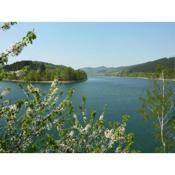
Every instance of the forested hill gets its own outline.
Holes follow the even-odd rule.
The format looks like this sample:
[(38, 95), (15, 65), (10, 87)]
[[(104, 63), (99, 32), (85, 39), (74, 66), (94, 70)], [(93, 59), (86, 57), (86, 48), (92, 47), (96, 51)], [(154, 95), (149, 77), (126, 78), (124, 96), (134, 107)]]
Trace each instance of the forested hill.
[(42, 68), (44, 66), (45, 68), (49, 68), (53, 69), (57, 67), (56, 65), (50, 63), (35, 61), (25, 60), (27, 61), (21, 61), (13, 63), (14, 64), (6, 65), (5, 64), (4, 69), (10, 71), (17, 71), (22, 69), (27, 66), (29, 66), (31, 70), (37, 70), (38, 68)]
[(171, 57), (169, 58), (165, 58), (157, 59), (157, 60), (144, 63), (130, 66), (120, 67), (110, 67), (112, 68), (103, 67), (103, 69), (95, 68), (81, 68), (90, 76), (121, 76), (142, 77), (147, 77), (151, 76), (157, 72), (160, 68), (165, 69), (167, 72), (167, 76), (170, 78), (175, 78), (175, 57)]
[(127, 67), (126, 68), (127, 71), (132, 72), (149, 72), (149, 73), (157, 71), (158, 68), (161, 67), (168, 70), (175, 70), (175, 57), (170, 57), (172, 58), (163, 58), (153, 61), (148, 62), (141, 64), (131, 66)]
[(61, 65), (55, 65), (50, 63), (35, 61), (20, 61), (9, 65), (5, 65), (3, 68), (3, 72), (6, 72), (7, 74), (7, 79), (15, 80), (19, 80), (23, 79), (33, 81), (51, 81), (55, 79), (55, 78), (60, 80), (61, 81), (76, 81), (87, 79), (87, 74), (82, 70), (74, 70), (73, 68)]

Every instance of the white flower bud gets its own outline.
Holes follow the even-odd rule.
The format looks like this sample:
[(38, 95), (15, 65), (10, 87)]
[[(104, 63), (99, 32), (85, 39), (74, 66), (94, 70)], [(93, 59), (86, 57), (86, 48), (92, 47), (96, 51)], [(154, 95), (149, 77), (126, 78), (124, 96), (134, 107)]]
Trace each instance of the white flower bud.
[(91, 127), (90, 123), (89, 125), (88, 123), (84, 129), (85, 132), (87, 132)]
[(70, 137), (73, 137), (74, 133), (74, 131), (71, 131), (69, 134)]
[(104, 119), (104, 114), (101, 114), (99, 118), (100, 121)]

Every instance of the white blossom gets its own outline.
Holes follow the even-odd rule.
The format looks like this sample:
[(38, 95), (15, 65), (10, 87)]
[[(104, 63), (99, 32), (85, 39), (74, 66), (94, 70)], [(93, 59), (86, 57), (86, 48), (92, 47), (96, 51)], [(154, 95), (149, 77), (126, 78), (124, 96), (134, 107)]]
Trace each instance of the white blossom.
[(102, 113), (99, 118), (100, 121), (104, 119), (104, 114)]
[(1, 92), (1, 96), (5, 96), (9, 94), (9, 90), (6, 89)]
[(13, 111), (17, 111), (17, 105), (15, 103), (14, 105), (10, 105), (9, 108), (9, 109)]
[(73, 137), (74, 135), (74, 131), (71, 131), (69, 134), (70, 137)]
[(89, 125), (88, 123), (83, 130), (83, 131), (88, 132), (91, 127), (90, 123)]

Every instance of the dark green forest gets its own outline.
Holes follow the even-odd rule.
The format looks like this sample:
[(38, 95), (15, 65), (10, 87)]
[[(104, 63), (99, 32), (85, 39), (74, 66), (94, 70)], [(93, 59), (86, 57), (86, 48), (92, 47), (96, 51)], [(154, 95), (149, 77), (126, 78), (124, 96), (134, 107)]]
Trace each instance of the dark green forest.
[(175, 57), (171, 57), (169, 58), (165, 58), (157, 59), (157, 60), (144, 63), (130, 66), (120, 67), (103, 67), (89, 68), (85, 68), (81, 69), (83, 70), (90, 76), (115, 76), (124, 77), (122, 76), (131, 77), (146, 77), (151, 78), (156, 76), (156, 73), (163, 69), (166, 71), (166, 78), (175, 78)]
[(76, 81), (88, 79), (86, 73), (82, 70), (74, 70), (73, 68), (64, 66), (62, 65), (56, 65), (48, 63), (35, 61), (21, 61), (9, 65), (5, 65), (3, 68), (3, 75), (5, 72), (6, 76), (6, 79), (13, 80), (22, 80), (24, 79), (30, 81), (52, 81), (55, 79), (57, 79), (61, 81)]

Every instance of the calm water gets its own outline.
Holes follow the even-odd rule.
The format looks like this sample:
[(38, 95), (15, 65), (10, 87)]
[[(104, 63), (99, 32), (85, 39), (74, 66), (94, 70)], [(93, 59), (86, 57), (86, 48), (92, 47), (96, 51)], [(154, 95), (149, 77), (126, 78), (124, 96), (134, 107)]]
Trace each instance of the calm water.
[[(138, 113), (139, 105), (139, 97), (144, 96), (147, 88), (151, 86), (153, 82), (151, 80), (147, 80), (131, 78), (97, 77), (91, 78), (84, 82), (64, 85), (62, 88), (66, 91), (71, 88), (75, 88), (75, 94), (72, 99), (76, 107), (81, 104), (80, 100), (82, 95), (87, 96), (87, 110), (95, 109), (99, 115), (104, 109), (105, 105), (107, 105), (106, 120), (121, 120), (122, 114), (128, 114), (131, 116), (128, 124), (127, 129), (129, 132), (133, 132), (135, 135), (135, 147), (142, 152), (154, 152), (155, 148), (158, 144), (155, 141), (153, 128), (149, 122), (145, 122), (142, 116)], [(11, 93), (6, 97), (15, 100), (23, 97), (24, 95), (22, 91), (16, 83), (10, 82), (0, 82), (0, 90), (6, 87), (11, 87)], [(41, 88), (42, 90), (46, 92), (50, 86), (49, 84), (36, 84), (36, 86)]]

